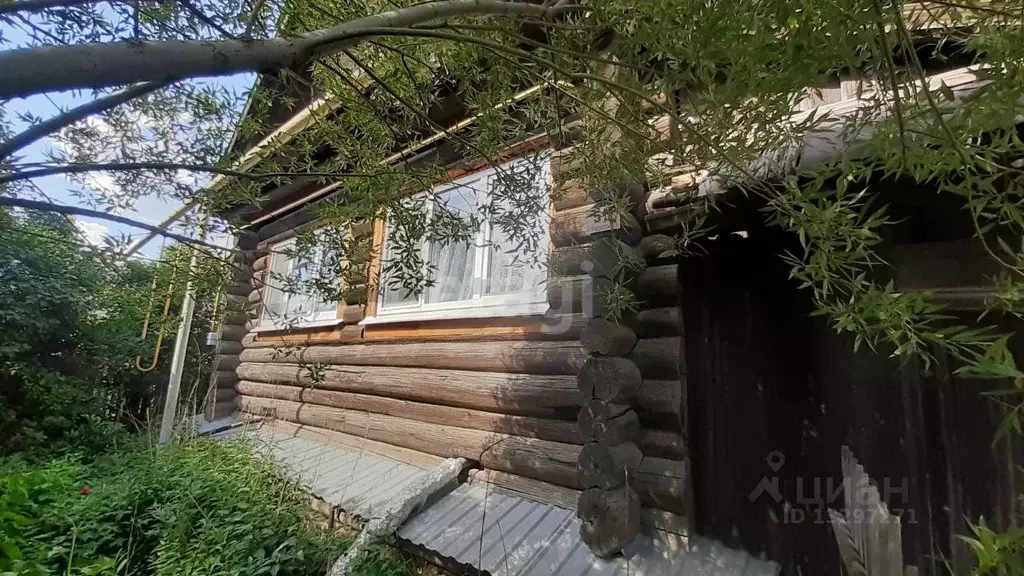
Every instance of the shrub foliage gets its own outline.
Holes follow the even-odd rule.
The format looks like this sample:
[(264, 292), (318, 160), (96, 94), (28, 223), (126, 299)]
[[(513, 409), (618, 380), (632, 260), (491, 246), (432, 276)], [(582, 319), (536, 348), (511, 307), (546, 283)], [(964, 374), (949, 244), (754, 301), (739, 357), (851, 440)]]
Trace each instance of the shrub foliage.
[(164, 447), (152, 446), (143, 439), (138, 439), (87, 464), (69, 456), (39, 468), (13, 460), (0, 468), (0, 509), (4, 544), (0, 546), (0, 573), (42, 574), (207, 575), (309, 575), (322, 573), (341, 550), (342, 543), (330, 537), (308, 520), (308, 502), (300, 488), (280, 475), (272, 460), (257, 455), (246, 443), (196, 440)]

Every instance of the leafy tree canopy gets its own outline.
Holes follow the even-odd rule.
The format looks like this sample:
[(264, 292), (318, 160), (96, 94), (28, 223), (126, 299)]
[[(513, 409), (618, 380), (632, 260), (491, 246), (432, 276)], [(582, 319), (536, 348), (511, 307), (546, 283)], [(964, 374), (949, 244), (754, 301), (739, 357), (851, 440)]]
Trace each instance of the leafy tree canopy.
[[(858, 343), (928, 364), (938, 351), (958, 359), (962, 371), (978, 376), (1010, 378), (1024, 390), (1024, 378), (998, 329), (961, 326), (930, 295), (902, 293), (882, 280), (880, 247), (896, 220), (877, 184), (882, 177), (905, 177), (932, 190), (934, 202), (953, 200), (967, 216), (972, 234), (1001, 266), (992, 308), (1020, 316), (1024, 273), (1024, 177), (1019, 123), (1024, 85), (1023, 0), (629, 0), (456, 0), (424, 2), (413, 0), (179, 0), (175, 2), (96, 2), (88, 0), (1, 0), (5, 52), (0, 52), (0, 100), (68, 90), (88, 91), (95, 100), (56, 118), (16, 117), (0, 108), (0, 203), (52, 208), (32, 185), (39, 176), (68, 173), (87, 199), (105, 209), (123, 209), (152, 194), (220, 214), (240, 205), (265, 205), (269, 192), (297, 178), (330, 188), (312, 209), (326, 222), (319, 233), (301, 235), (297, 250), (324, 243), (338, 254), (311, 282), (329, 296), (344, 262), (355, 260), (348, 232), (355, 224), (388, 215), (400, 283), (417, 290), (430, 281), (416, 250), (422, 238), (449, 243), (465, 239), (478, 222), (447, 210), (423, 210), (430, 198), (402, 202), (407, 191), (431, 189), (451, 158), (480, 159), (495, 166), (502, 151), (532, 133), (573, 144), (578, 161), (570, 176), (598, 197), (595, 211), (607, 217), (628, 212), (631, 189), (663, 181), (670, 201), (678, 207), (674, 250), (685, 251), (711, 230), (723, 190), (737, 190), (762, 202), (765, 220), (794, 233), (801, 248), (788, 256), (794, 276), (837, 330), (854, 334)], [(518, 173), (503, 173), (510, 193), (485, 211), (486, 217), (523, 242), (536, 242), (529, 218), (539, 200)], [(312, 101), (308, 125), (287, 142), (246, 157), (247, 150)], [(857, 102), (842, 114), (813, 109), (817, 89), (849, 90)], [(809, 140), (831, 142), (832, 153), (799, 174), (794, 168)], [(261, 72), (258, 87), (239, 95), (207, 78)], [(49, 135), (59, 144), (43, 162), (21, 157), (24, 147)], [(973, 79), (955, 89), (931, 78), (935, 72), (968, 66)], [(90, 174), (105, 170), (115, 184), (101, 196), (84, 192)], [(1007, 431), (1020, 430), (1024, 404), (1007, 395)], [(75, 285), (39, 292), (75, 310)], [(27, 342), (13, 341), (0, 349), (11, 355)], [(30, 322), (22, 334), (50, 329)]]
[[(975, 373), (1023, 380), (999, 333), (949, 325), (941, 307), (920, 294), (901, 294), (870, 272), (882, 262), (876, 251), (892, 218), (873, 192), (872, 175), (904, 175), (962, 203), (977, 235), (1003, 267), (999, 306), (1016, 313), (1024, 262), (1021, 251), (1021, 142), (1018, 131), (1024, 51), (1021, 0), (885, 0), (704, 2), (687, 0), (510, 2), (497, 0), (323, 2), (319, 0), (199, 1), (165, 4), (84, 2), (80, 0), (9, 0), (0, 6), (0, 18), (28, 39), (0, 55), (0, 98), (67, 89), (94, 89), (99, 103), (70, 116), (74, 123), (27, 118), (35, 133), (16, 135), (9, 117), (3, 131), (17, 145), (47, 132), (63, 144), (45, 163), (22, 162), (10, 143), (1, 182), (8, 195), (32, 195), (32, 179), (47, 174), (109, 170), (117, 185), (104, 199), (110, 206), (129, 206), (147, 192), (221, 212), (241, 204), (260, 205), (278, 185), (303, 177), (336, 193), (314, 207), (329, 225), (313, 241), (342, 247), (352, 224), (387, 214), (398, 239), (396, 266), (413, 289), (428, 283), (414, 246), (423, 238), (457, 242), (478, 224), (444, 209), (426, 213), (423, 201), (399, 202), (405, 191), (428, 189), (452, 156), (496, 162), (500, 152), (529, 134), (544, 132), (573, 143), (580, 160), (572, 177), (600, 195), (595, 210), (607, 216), (628, 211), (629, 189), (654, 180), (677, 182), (670, 191), (680, 209), (679, 251), (704, 234), (719, 191), (735, 187), (765, 200), (766, 219), (797, 234), (804, 251), (790, 256), (794, 273), (838, 330), (856, 333), (858, 341), (929, 360), (936, 346), (950, 352)], [(486, 217), (527, 243), (533, 228), (523, 221), (538, 199), (522, 186), (507, 200), (490, 207)], [(296, 111), (310, 102), (319, 102), (302, 133), (254, 160), (244, 152), (281, 123), (280, 109)], [(263, 71), (229, 148), (225, 144), (241, 99), (200, 78)], [(846, 114), (815, 112), (796, 114), (818, 90), (841, 82), (860, 98)], [(807, 139), (816, 137), (839, 141), (838, 153), (798, 178), (792, 168)], [(959, 92), (928, 78), (933, 72), (967, 65), (976, 80)], [(447, 154), (420, 156), (439, 140)], [(513, 191), (521, 174), (504, 174)], [(200, 188), (203, 181), (220, 172), (216, 185)], [(687, 184), (684, 174), (696, 174), (700, 185)], [(338, 270), (324, 269), (324, 279), (337, 278)], [(110, 92), (131, 83), (128, 95)]]
[[(0, 455), (18, 451), (29, 453), (65, 448), (104, 449), (115, 422), (131, 429), (144, 425), (150, 416), (162, 409), (162, 395), (167, 376), (176, 317), (160, 318), (159, 302), (151, 301), (151, 285), (160, 285), (159, 297), (169, 294), (173, 306), (180, 301), (184, 288), (184, 270), (188, 255), (181, 247), (169, 248), (157, 263), (112, 258), (102, 250), (86, 250), (80, 234), (67, 217), (43, 213), (13, 215), (0, 210), (0, 338)], [(208, 304), (200, 309), (187, 352), (186, 402), (202, 398), (209, 372), (204, 370), (208, 351), (199, 344), (208, 326), (212, 290), (220, 288), (216, 262), (208, 262), (202, 273), (210, 281), (199, 287)], [(161, 329), (168, 335), (160, 347), (164, 360), (146, 374), (136, 369), (137, 356), (148, 366), (156, 347), (154, 337)], [(143, 343), (139, 331), (148, 309), (153, 308), (151, 337)]]

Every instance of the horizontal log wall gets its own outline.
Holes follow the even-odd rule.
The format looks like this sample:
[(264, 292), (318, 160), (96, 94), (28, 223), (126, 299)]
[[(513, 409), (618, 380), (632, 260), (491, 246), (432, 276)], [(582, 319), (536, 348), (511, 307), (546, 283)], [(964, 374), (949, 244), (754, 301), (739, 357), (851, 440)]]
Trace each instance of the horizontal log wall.
[[(548, 292), (551, 309), (542, 322), (528, 321), (534, 328), (518, 330), (500, 318), (491, 324), (468, 321), (464, 330), (457, 321), (358, 327), (367, 295), (364, 285), (350, 283), (344, 297), (343, 325), (324, 329), (244, 336), (245, 328), (229, 328), (242, 344), (225, 363), (233, 368), (242, 411), (270, 416), (321, 435), (341, 434), (442, 457), (459, 456), (475, 460), (488, 470), (573, 491), (582, 489), (576, 464), (583, 442), (576, 420), (583, 403), (575, 378), (587, 356), (579, 340), (589, 318), (601, 315), (600, 301), (593, 296), (609, 288), (607, 279), (596, 277), (588, 260), (594, 242), (609, 237), (629, 238), (636, 245), (641, 225), (634, 219), (611, 224), (593, 216), (593, 199), (574, 181), (553, 199), (552, 236)], [(636, 442), (644, 455), (636, 486), (647, 518), (687, 517), (686, 443), (680, 429), (682, 399), (677, 362), (679, 347), (678, 283), (674, 264), (658, 261), (634, 280), (634, 288), (645, 310), (637, 317), (635, 330), (641, 338), (629, 358), (640, 370), (642, 381), (633, 403), (643, 428)], [(260, 302), (262, 283), (257, 276), (245, 296)], [(270, 264), (264, 257), (255, 267), (264, 272)], [(557, 161), (552, 164), (553, 173), (566, 171)]]
[(212, 362), (212, 371), (203, 408), (204, 418), (209, 421), (230, 415), (237, 409), (235, 385), (237, 378), (235, 371), (240, 364), (239, 354), (242, 350), (242, 341), (246, 334), (246, 325), (253, 316), (253, 305), (248, 301), (246, 294), (255, 277), (253, 271), (262, 269), (267, 258), (255, 249), (255, 237), (244, 234), (238, 238), (230, 262), (235, 271), (232, 283), (221, 297), (222, 320), (217, 333), (217, 341)]
[[(250, 413), (344, 433), (444, 457), (462, 457), (479, 462), (484, 467), (576, 489), (581, 488), (576, 466), (581, 445), (533, 438), (511, 434), (441, 424), (385, 414), (343, 409), (314, 404), (242, 395), (239, 399), (241, 409)], [(686, 489), (686, 468), (679, 462), (645, 455), (636, 476), (637, 491), (645, 505), (680, 514), (686, 514), (683, 496)]]
[[(445, 457), (455, 454), (479, 461), (483, 467), (578, 490), (576, 459), (582, 444), (575, 421), (582, 403), (575, 378), (586, 357), (578, 339), (559, 341), (530, 340), (514, 341), (366, 343), (356, 337), (345, 343), (306, 346), (288, 349), (247, 338), (238, 357), (237, 382), (242, 410), (320, 429), (335, 431)], [(645, 506), (660, 508), (658, 514), (686, 514), (685, 473), (671, 470), (674, 464), (685, 464), (686, 445), (678, 430), (680, 389), (673, 367), (679, 346), (678, 336), (640, 340), (632, 356), (644, 377), (635, 402), (645, 428), (638, 443), (644, 453), (643, 488), (638, 491)], [(497, 441), (504, 447), (499, 450), (483, 450)]]
[[(435, 392), (435, 397), (421, 393), (417, 399), (354, 393), (329, 388), (324, 384), (311, 388), (288, 384), (274, 384), (242, 379), (234, 386), (240, 395), (285, 400), (390, 415), (435, 423), (569, 443), (582, 444), (583, 440), (574, 421), (558, 417), (567, 411), (562, 408), (524, 410), (518, 402), (509, 407), (495, 406), (496, 412), (481, 410), (462, 399), (452, 402), (453, 405), (426, 403), (446, 401), (428, 382), (414, 381), (421, 390)], [(680, 435), (671, 431), (648, 428), (642, 431), (639, 444), (645, 454), (669, 458), (682, 457), (685, 449)], [(489, 404), (484, 399), (478, 398), (477, 404)], [(409, 397), (418, 395), (404, 389)], [(541, 394), (542, 401), (548, 401), (548, 396)], [(527, 416), (513, 412), (531, 412)]]

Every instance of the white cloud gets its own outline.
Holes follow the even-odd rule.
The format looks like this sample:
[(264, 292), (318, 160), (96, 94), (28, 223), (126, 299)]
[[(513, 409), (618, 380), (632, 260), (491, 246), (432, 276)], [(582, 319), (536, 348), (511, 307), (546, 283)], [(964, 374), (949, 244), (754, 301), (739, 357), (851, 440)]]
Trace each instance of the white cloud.
[(101, 223), (75, 219), (75, 225), (85, 237), (86, 242), (94, 246), (103, 246), (104, 238), (110, 234), (109, 227)]

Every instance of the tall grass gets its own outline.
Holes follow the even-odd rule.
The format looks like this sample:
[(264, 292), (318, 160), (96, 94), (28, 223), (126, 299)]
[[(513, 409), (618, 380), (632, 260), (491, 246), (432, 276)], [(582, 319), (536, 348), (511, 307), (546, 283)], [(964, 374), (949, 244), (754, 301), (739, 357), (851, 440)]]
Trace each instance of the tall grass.
[(322, 575), (347, 544), (325, 532), (310, 519), (307, 498), (295, 483), (282, 475), (272, 461), (255, 453), (246, 443), (192, 440), (159, 449), (140, 439), (87, 464), (68, 456), (41, 467), (12, 459), (0, 464), (0, 536), (0, 573), (87, 575), (98, 574), (174, 576), (191, 575)]

